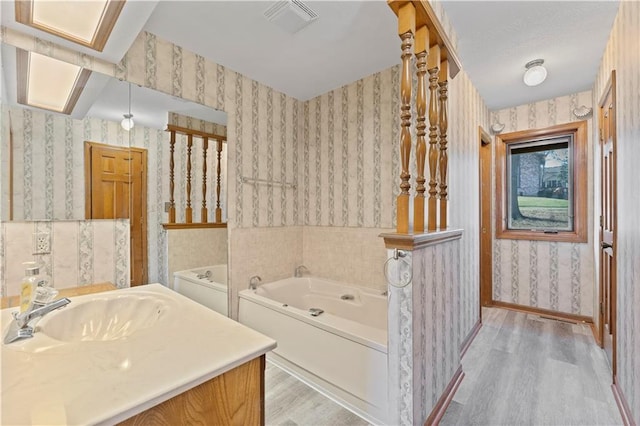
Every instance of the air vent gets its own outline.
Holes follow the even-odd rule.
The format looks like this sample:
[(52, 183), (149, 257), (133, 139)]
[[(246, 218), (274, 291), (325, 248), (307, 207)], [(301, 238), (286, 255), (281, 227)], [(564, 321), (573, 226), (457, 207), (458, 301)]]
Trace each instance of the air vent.
[(283, 0), (275, 3), (264, 12), (264, 16), (270, 21), (274, 23), (286, 31), (292, 34), (297, 32), (317, 19), (319, 15), (299, 0)]

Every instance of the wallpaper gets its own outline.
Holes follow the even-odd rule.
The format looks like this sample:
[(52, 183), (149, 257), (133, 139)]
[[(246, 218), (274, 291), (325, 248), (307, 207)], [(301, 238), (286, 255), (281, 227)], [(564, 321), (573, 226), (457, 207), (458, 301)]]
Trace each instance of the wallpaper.
[[(19, 294), (20, 284), (24, 275), (23, 262), (36, 261), (41, 265), (41, 273), (51, 277), (54, 287), (61, 288), (79, 286), (95, 283), (110, 282), (120, 288), (129, 286), (129, 226), (127, 220), (95, 220), (65, 221), (0, 222), (0, 296), (14, 295)], [(34, 255), (34, 233), (47, 233), (50, 247), (50, 253)]]
[[(594, 237), (593, 229), (589, 229), (588, 243), (572, 243), (495, 239), (495, 229), (493, 229), (494, 251), (493, 292), (495, 300), (591, 317), (594, 315), (595, 292), (594, 255), (593, 251)], [(574, 108), (584, 105), (590, 108), (593, 104), (591, 90), (547, 100), (497, 111), (491, 113), (492, 123), (498, 122), (505, 124), (504, 133), (530, 129), (542, 128), (578, 120), (571, 112)], [(593, 193), (593, 147), (592, 134), (588, 135), (588, 195)], [(589, 195), (587, 223), (593, 223), (593, 196)], [(492, 211), (495, 219), (495, 204)], [(491, 226), (495, 226), (494, 219)]]
[[(85, 217), (84, 141), (89, 141), (124, 147), (130, 146), (147, 149), (147, 210), (148, 276), (149, 282), (167, 282), (165, 234), (161, 224), (168, 221), (168, 214), (164, 212), (164, 203), (169, 200), (169, 132), (137, 126), (129, 132), (124, 131), (118, 122), (89, 118), (77, 120), (57, 114), (18, 107), (6, 107), (10, 116), (14, 139), (14, 220), (79, 220)], [(175, 157), (175, 197), (178, 221), (184, 221), (186, 202), (186, 165), (187, 161), (186, 136), (177, 134)], [(201, 138), (194, 138), (192, 152), (192, 206), (195, 221), (199, 221), (202, 202), (202, 173), (203, 151)], [(216, 160), (214, 144), (209, 144), (207, 159), (207, 202), (209, 222), (215, 219), (215, 168)], [(224, 144), (221, 165), (221, 206), (223, 210), (223, 221), (226, 220), (226, 188), (227, 176), (226, 144)], [(198, 123), (204, 128), (205, 123)]]
[[(612, 71), (616, 69), (617, 85), (617, 197), (618, 203), (617, 240), (617, 352), (618, 384), (631, 410), (636, 425), (640, 423), (640, 292), (637, 287), (640, 282), (640, 227), (638, 223), (638, 211), (640, 211), (640, 198), (638, 194), (638, 163), (640, 159), (640, 59), (638, 43), (640, 39), (640, 2), (622, 1), (602, 60), (593, 91), (594, 102), (596, 109)], [(594, 122), (593, 131), (597, 134), (598, 124)]]
[[(366, 228), (382, 231), (395, 227), (395, 210), (400, 178), (398, 142), (399, 134), (399, 101), (400, 67), (396, 66), (304, 102), (303, 107), (301, 161), (301, 223), (305, 225), (305, 248), (307, 229), (320, 226), (323, 231), (331, 227), (349, 232), (347, 228), (364, 228), (359, 237), (364, 245), (381, 248), (376, 253), (384, 253), (384, 245), (374, 232), (365, 233)], [(482, 99), (463, 70), (449, 85), (449, 224), (452, 229), (465, 229), (460, 251), (465, 262), (461, 263), (460, 296), (461, 309), (460, 336), (466, 336), (478, 319), (479, 277), (478, 235), (479, 231), (478, 209), (470, 206), (479, 206), (479, 152), (478, 125), (488, 128), (489, 113)], [(315, 253), (328, 253), (336, 247), (333, 235), (318, 231), (312, 233)], [(365, 260), (351, 264), (352, 276), (370, 276)], [(380, 280), (384, 255), (369, 255), (367, 259), (377, 259), (379, 265), (372, 265)], [(322, 266), (323, 270), (332, 269), (337, 271), (345, 267), (333, 260)], [(306, 258), (310, 250), (305, 250), (305, 263), (319, 262), (317, 258)], [(415, 163), (415, 145), (410, 162)]]
[(388, 424), (411, 425), (423, 424), (460, 366), (459, 344), (462, 338), (459, 334), (461, 318), (455, 308), (460, 302), (460, 268), (462, 261), (460, 255), (460, 239), (455, 239), (413, 251), (407, 261), (413, 275), (412, 283), (402, 288), (389, 286), (389, 372), (390, 406)]

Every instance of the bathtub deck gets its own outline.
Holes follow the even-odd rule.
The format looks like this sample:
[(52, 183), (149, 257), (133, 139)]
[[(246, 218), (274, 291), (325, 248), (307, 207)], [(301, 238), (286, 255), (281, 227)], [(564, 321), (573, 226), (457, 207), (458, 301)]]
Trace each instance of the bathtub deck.
[(267, 361), (265, 376), (265, 422), (267, 426), (280, 426), (333, 425), (366, 426), (368, 422), (352, 413)]

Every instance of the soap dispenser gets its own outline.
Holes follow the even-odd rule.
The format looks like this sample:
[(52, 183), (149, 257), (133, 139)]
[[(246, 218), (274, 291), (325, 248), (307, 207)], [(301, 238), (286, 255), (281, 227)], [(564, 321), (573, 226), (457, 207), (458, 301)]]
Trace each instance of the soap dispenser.
[(35, 262), (24, 262), (23, 265), (25, 268), (25, 275), (22, 280), (20, 295), (20, 312), (26, 312), (32, 308), (36, 291), (39, 272), (39, 268)]
[(40, 268), (36, 262), (24, 262), (25, 272), (21, 289), (20, 306), (20, 311), (24, 312), (33, 308), (37, 308), (43, 306), (53, 300), (57, 296), (58, 291), (51, 287), (49, 278), (45, 275), (40, 274)]

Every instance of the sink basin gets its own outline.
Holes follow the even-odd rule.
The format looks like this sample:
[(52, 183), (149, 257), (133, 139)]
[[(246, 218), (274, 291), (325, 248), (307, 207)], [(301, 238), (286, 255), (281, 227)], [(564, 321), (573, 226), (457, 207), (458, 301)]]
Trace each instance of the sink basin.
[(90, 341), (108, 341), (124, 339), (140, 331), (151, 327), (155, 324), (170, 311), (172, 306), (170, 300), (151, 295), (137, 294), (131, 294), (126, 296), (107, 296), (95, 297), (89, 300), (74, 304), (73, 302), (63, 309), (45, 316), (41, 321), (37, 331), (57, 340), (67, 342)]

